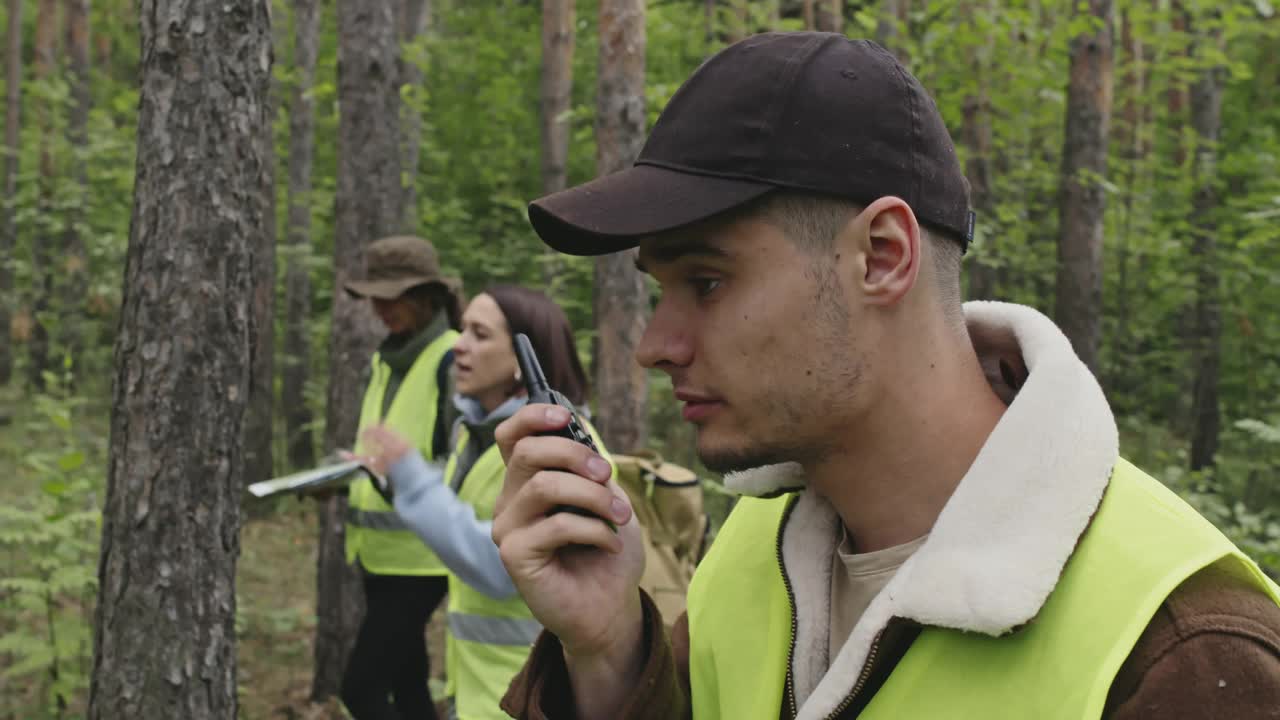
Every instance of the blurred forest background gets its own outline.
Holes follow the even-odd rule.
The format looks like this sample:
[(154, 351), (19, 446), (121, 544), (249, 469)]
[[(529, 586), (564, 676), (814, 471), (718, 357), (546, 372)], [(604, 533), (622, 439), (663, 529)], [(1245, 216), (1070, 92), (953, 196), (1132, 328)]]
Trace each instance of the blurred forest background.
[[(694, 468), (693, 438), (661, 377), (632, 370), (627, 345), (642, 326), (651, 288), (622, 262), (553, 256), (532, 235), (524, 210), (530, 198), (627, 166), (670, 94), (711, 53), (755, 31), (818, 29), (877, 39), (901, 58), (938, 100), (974, 189), (978, 239), (965, 261), (967, 295), (1027, 303), (1056, 318), (1105, 387), (1122, 430), (1122, 453), (1182, 494), (1276, 576), (1280, 567), (1280, 97), (1280, 20), (1269, 0), (760, 0), (227, 0), (4, 0), (5, 127), (0, 242), (0, 601), (0, 719), (108, 717), (89, 700), (91, 678), (105, 705), (123, 668), (120, 642), (178, 668), (183, 652), (206, 652), (228, 682), (206, 681), (210, 707), (176, 717), (343, 717), (334, 696), (358, 603), (339, 558), (341, 506), (292, 501), (243, 503), (237, 487), (315, 462), (351, 441), (363, 374), (376, 332), (366, 309), (333, 292), (336, 280), (359, 269), (361, 247), (379, 235), (406, 232), (429, 238), (472, 296), (494, 281), (545, 287), (566, 307), (596, 376), (597, 405), (611, 449), (650, 447)], [(248, 379), (212, 403), (179, 367), (162, 393), (141, 369), (205, 360), (168, 349), (165, 338), (213, 344), (202, 370), (217, 388), (228, 377)], [(152, 617), (128, 605), (131, 580), (200, 633), (188, 644), (147, 646)], [(233, 447), (215, 479), (198, 458), (141, 452), (124, 430), (148, 415), (165, 424), (152, 446)], [(220, 519), (222, 560), (185, 561), (175, 518), (207, 512)], [(210, 191), (247, 212), (202, 236), (179, 217), (191, 193)], [(257, 145), (227, 143), (226, 157), (198, 165), (195, 151), (219, 140), (198, 125), (220, 102)], [(227, 327), (207, 325), (187, 303), (206, 282), (232, 289)], [(227, 97), (182, 89), (217, 66)], [(187, 693), (190, 666), (158, 683), (148, 693)], [(718, 524), (730, 505), (707, 472), (708, 506)], [(125, 491), (150, 467), (144, 502)], [(158, 466), (188, 473), (186, 483), (148, 481), (167, 477)], [(111, 552), (134, 559), (129, 576)]]

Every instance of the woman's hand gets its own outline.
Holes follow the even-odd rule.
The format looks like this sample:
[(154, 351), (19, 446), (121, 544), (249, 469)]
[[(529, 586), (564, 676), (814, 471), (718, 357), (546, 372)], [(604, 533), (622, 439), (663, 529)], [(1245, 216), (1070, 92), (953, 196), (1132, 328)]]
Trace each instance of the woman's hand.
[(368, 428), (360, 435), (363, 442), (363, 454), (359, 455), (343, 452), (342, 458), (359, 460), (376, 473), (384, 477), (388, 474), (389, 468), (413, 449), (411, 443), (402, 436), (384, 425), (378, 424)]

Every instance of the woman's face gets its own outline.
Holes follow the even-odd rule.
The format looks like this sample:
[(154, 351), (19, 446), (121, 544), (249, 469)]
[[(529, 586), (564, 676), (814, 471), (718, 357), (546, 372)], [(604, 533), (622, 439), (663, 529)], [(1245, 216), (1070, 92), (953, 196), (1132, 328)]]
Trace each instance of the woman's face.
[(453, 348), (455, 357), (453, 367), (456, 388), (459, 393), (479, 401), (486, 411), (491, 411), (523, 387), (516, 378), (518, 366), (506, 320), (499, 307), (492, 297), (482, 293), (472, 300), (463, 314), (461, 333)]

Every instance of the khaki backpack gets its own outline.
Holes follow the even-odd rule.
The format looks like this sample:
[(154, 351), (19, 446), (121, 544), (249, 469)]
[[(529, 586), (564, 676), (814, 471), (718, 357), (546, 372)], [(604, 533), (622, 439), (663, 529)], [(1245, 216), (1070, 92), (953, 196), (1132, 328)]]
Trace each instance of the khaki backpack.
[(694, 472), (684, 467), (666, 462), (657, 452), (644, 451), (629, 455), (612, 454), (617, 470), (617, 481), (628, 495), (641, 529), (646, 555), (641, 587), (650, 595), (661, 613), (668, 630), (686, 607), (686, 592), (695, 568), (704, 553), (709, 520), (703, 508), (703, 488), (700, 480)]

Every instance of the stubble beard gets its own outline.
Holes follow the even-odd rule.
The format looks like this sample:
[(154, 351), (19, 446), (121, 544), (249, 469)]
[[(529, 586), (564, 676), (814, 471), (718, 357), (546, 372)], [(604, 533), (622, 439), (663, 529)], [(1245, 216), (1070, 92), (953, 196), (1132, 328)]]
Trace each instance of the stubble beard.
[(698, 455), (703, 465), (717, 473), (739, 472), (751, 469), (795, 460), (796, 452), (787, 449), (757, 446), (753, 447), (723, 448), (704, 450), (699, 446)]
[(697, 452), (700, 460), (707, 468), (720, 473), (735, 472), (787, 462), (804, 462), (812, 454), (797, 432), (806, 426), (806, 413), (794, 397), (762, 397), (760, 416), (776, 419), (766, 430), (753, 433), (744, 429), (736, 439), (708, 447), (704, 442), (703, 428), (697, 428), (698, 442)]
[(761, 416), (775, 419), (764, 438), (747, 436), (736, 446), (703, 448), (702, 428), (697, 428), (699, 460), (709, 469), (719, 473), (738, 472), (771, 465), (793, 462), (803, 465), (819, 462), (833, 450), (832, 409), (854, 403), (865, 370), (865, 358), (856, 346), (849, 328), (849, 310), (843, 303), (840, 280), (829, 265), (816, 260), (805, 272), (812, 288), (811, 313), (813, 335), (804, 339), (809, 355), (819, 361), (804, 368), (780, 366), (773, 371), (781, 378), (792, 377), (796, 380), (760, 398)]

